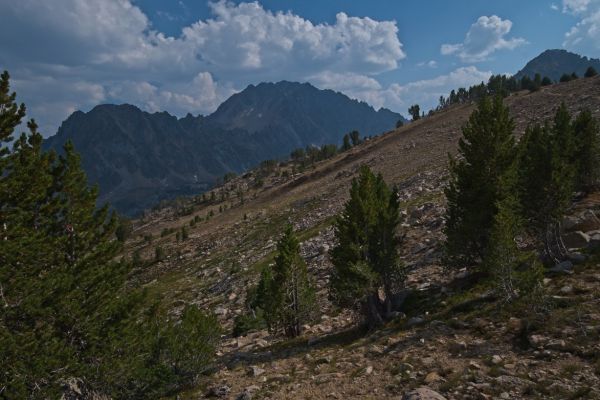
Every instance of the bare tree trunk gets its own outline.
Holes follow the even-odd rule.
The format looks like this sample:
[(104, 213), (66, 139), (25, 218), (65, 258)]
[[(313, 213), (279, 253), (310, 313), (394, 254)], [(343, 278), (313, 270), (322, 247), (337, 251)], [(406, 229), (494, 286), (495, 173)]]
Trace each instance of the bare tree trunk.
[(384, 321), (382, 317), (382, 305), (377, 293), (368, 296), (363, 306), (364, 310), (365, 321), (369, 329), (374, 329), (382, 325), (383, 325)]

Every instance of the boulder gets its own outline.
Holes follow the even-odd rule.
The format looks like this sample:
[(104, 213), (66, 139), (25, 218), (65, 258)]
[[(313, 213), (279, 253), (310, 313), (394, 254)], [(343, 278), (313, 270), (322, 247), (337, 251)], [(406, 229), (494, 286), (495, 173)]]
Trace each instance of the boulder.
[(548, 272), (561, 274), (560, 273), (572, 274), (573, 272), (573, 264), (571, 261), (567, 260), (563, 261), (548, 269)]
[(429, 388), (425, 387), (421, 387), (406, 393), (403, 395), (402, 400), (446, 400), (446, 398), (439, 393)]
[(595, 233), (591, 235), (590, 238), (588, 245), (588, 249), (593, 250), (600, 248), (600, 233)]
[[(578, 252), (572, 252), (568, 254), (567, 255), (568, 260), (572, 262), (574, 264), (580, 264), (586, 261), (587, 257), (583, 254)], [(594, 238), (592, 238), (588, 247), (590, 247), (592, 239)], [(600, 241), (600, 237), (599, 235), (599, 239)]]
[(227, 397), (232, 389), (229, 386), (225, 385), (218, 385), (220, 386), (216, 386), (209, 389), (207, 394), (206, 397)]
[(582, 231), (575, 231), (573, 232), (569, 232), (561, 236), (564, 244), (568, 248), (586, 248), (590, 241), (590, 237)]
[(582, 214), (578, 217), (578, 223), (572, 228), (575, 230), (580, 230), (585, 232), (600, 229), (600, 220), (595, 214), (592, 210), (587, 210)]

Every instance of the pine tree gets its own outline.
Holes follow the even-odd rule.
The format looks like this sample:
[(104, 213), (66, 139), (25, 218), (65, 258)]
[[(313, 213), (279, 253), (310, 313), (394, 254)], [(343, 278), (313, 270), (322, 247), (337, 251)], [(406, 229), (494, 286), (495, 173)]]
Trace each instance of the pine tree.
[[(163, 396), (177, 384), (191, 381), (191, 376), (184, 376), (171, 356), (177, 348), (168, 340), (175, 324), (162, 319), (159, 325), (144, 317), (143, 291), (125, 286), (131, 264), (117, 258), (122, 243), (115, 238), (118, 218), (109, 212), (108, 206), (96, 208), (97, 189), (89, 187), (77, 155), (71, 143), (66, 143), (61, 156), (42, 150), (42, 138), (33, 119), (27, 125), (30, 133), (21, 135), (15, 142), (12, 151), (2, 147), (0, 182), (0, 357), (3, 367), (0, 371), (0, 390), (2, 398), (60, 398), (61, 379), (81, 377), (93, 388), (113, 397), (135, 398)], [(207, 320), (203, 327), (178, 342), (179, 349), (187, 349), (185, 354), (177, 353), (177, 357), (202, 357), (197, 367), (212, 357), (215, 341), (218, 336), (214, 323)], [(9, 95), (8, 76), (5, 72), (0, 81), (0, 132), (5, 143), (23, 117), (25, 108), (16, 106), (14, 95)], [(202, 341), (208, 345), (201, 349), (202, 354), (192, 355), (190, 345)], [(154, 326), (160, 335), (148, 335)]]
[(361, 143), (360, 134), (358, 131), (355, 130), (351, 132), (349, 134), (352, 145), (355, 146), (359, 145)]
[(346, 151), (350, 149), (352, 147), (349, 134), (345, 134), (343, 138), (343, 140), (342, 151)]
[(590, 66), (591, 67), (588, 67), (584, 75), (585, 78), (589, 78), (593, 77), (597, 75), (597, 72), (594, 67)]
[(413, 121), (420, 119), (420, 108), (418, 104), (414, 104), (416, 105), (412, 105), (408, 110), (408, 112), (411, 116)]
[(272, 331), (283, 331), (286, 336), (295, 337), (301, 334), (302, 325), (311, 320), (314, 314), (313, 310), (315, 302), (315, 293), (308, 276), (306, 265), (299, 253), (300, 247), (291, 225), (287, 225), (284, 234), (277, 244), (278, 253), (273, 268), (268, 266), (262, 271), (261, 276), (256, 292), (255, 306), (263, 311), (267, 324)]
[(570, 202), (575, 182), (577, 161), (576, 154), (576, 143), (569, 113), (563, 103), (557, 110), (553, 124), (542, 127), (536, 126), (527, 129), (519, 145), (519, 159), (518, 163), (519, 177), (518, 189), (521, 202), (523, 218), (527, 221), (528, 230), (543, 247), (542, 252), (555, 261), (562, 257), (560, 253), (564, 251), (556, 239), (558, 235), (558, 224)]
[(450, 158), (450, 183), (446, 191), (447, 207), (445, 233), (446, 237), (445, 249), (447, 262), (452, 265), (472, 265), (480, 261), (488, 244), (499, 197), (499, 182), (514, 160), (514, 139), (513, 135), (514, 123), (510, 117), (508, 108), (504, 106), (500, 97), (496, 97), (493, 101), (488, 98), (483, 98), (463, 129), (463, 136), (459, 142), (459, 158)]
[(577, 171), (576, 174), (576, 190), (590, 191), (595, 188), (600, 177), (600, 128), (598, 123), (592, 116), (590, 110), (583, 110), (573, 122), (573, 131), (575, 142), (575, 159)]
[[(335, 233), (338, 244), (332, 251), (331, 257), (335, 268), (331, 280), (331, 297), (334, 302), (343, 307), (358, 310), (362, 313), (368, 326), (372, 328), (380, 325), (390, 312), (392, 298), (403, 285), (404, 275), (398, 260), (398, 249), (400, 242), (396, 232), (399, 222), (397, 195), (387, 187), (381, 175), (375, 176), (368, 167), (362, 166), (358, 179), (354, 179), (350, 191), (350, 198), (345, 205), (344, 210), (335, 222)], [(379, 296), (379, 287), (384, 289), (385, 298), (382, 302)]]

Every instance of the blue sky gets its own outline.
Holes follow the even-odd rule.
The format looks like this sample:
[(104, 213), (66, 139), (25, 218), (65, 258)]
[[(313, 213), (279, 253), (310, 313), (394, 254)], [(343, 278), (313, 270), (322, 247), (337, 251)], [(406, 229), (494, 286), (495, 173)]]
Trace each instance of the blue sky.
[(600, 0), (502, 0), (404, 1), (322, 0), (263, 0), (258, 2), (187, 0), (53, 0), (23, 0), (11, 2), (0, 0), (0, 69), (8, 69), (13, 78), (13, 87), (29, 107), (29, 116), (37, 119), (45, 135), (54, 134), (61, 121), (78, 108), (85, 111), (100, 103), (131, 103), (151, 112), (165, 110), (176, 115), (211, 113), (227, 97), (252, 83), (283, 80), (308, 81), (319, 87), (342, 91), (352, 97), (405, 114), (409, 104), (418, 103), (425, 109), (435, 106), (440, 94), (487, 79), (491, 73), (515, 73), (529, 60), (548, 48), (562, 48), (595, 58), (600, 57)]

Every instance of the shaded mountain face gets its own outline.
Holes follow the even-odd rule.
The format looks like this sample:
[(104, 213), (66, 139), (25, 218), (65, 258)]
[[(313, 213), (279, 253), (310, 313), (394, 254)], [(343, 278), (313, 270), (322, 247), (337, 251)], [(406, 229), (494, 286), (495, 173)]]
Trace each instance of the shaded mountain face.
[(580, 55), (566, 51), (566, 50), (555, 49), (545, 51), (527, 63), (524, 68), (514, 75), (519, 79), (526, 75), (533, 79), (537, 72), (543, 77), (546, 76), (557, 82), (563, 74), (575, 72), (579, 77), (583, 76), (588, 67), (592, 66), (598, 71), (600, 71), (600, 60), (580, 56)]
[(63, 122), (56, 135), (46, 140), (45, 147), (60, 150), (67, 140), (71, 140), (82, 157), (82, 163), (90, 182), (99, 186), (101, 203), (108, 201), (120, 213), (135, 215), (165, 199), (202, 192), (214, 184), (218, 178), (229, 172), (240, 173), (266, 159), (286, 157), (293, 149), (310, 145), (339, 144), (344, 134), (356, 129), (364, 136), (374, 135), (393, 129), (398, 120), (406, 121), (402, 116), (385, 109), (375, 110), (367, 104), (330, 90), (320, 90), (308, 84), (280, 82), (252, 85), (227, 100), (212, 114), (206, 117), (188, 115), (180, 119), (165, 112), (151, 114), (131, 105), (100, 105), (86, 113), (76, 112)]

